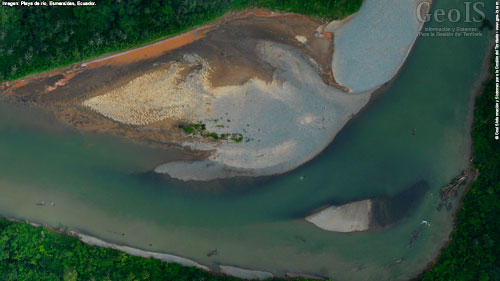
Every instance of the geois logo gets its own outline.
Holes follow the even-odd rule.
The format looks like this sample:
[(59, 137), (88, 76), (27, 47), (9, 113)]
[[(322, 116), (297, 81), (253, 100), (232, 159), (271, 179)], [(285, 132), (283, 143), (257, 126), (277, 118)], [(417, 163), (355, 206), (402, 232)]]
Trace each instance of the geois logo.
[(466, 23), (475, 22), (481, 22), (485, 18), (485, 14), (483, 10), (485, 6), (484, 2), (464, 2), (465, 10), (453, 9), (446, 10), (442, 9), (437, 9), (431, 13), (429, 13), (430, 9), (430, 3), (425, 1), (420, 3), (417, 7), (416, 15), (419, 21), (423, 22), (427, 22), (432, 19), (436, 22), (443, 22), (447, 20), (454, 23), (458, 22), (462, 20)]

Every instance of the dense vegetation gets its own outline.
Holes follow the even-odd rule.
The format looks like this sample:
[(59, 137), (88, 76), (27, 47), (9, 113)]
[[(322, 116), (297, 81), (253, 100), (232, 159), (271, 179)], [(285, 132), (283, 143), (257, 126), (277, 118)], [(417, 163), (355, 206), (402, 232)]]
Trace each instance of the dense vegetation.
[(106, 53), (126, 49), (181, 32), (215, 19), (232, 9), (241, 9), (251, 7), (260, 7), (278, 10), (303, 13), (308, 15), (330, 19), (342, 18), (360, 8), (362, 0), (208, 0), (161, 0), (157, 1), (139, 0), (116, 1), (112, 0), (97, 1), (97, 6), (75, 7), (44, 6), (28, 7), (14, 7), (0, 6), (0, 80), (12, 80), (34, 72), (38, 72), (80, 61)]
[(473, 165), (479, 172), (479, 177), (472, 185), (465, 197), (461, 209), (458, 214), (458, 222), (450, 244), (442, 253), (437, 263), (430, 272), (424, 274), (422, 281), (486, 281), (500, 280), (500, 141), (494, 139), (495, 107), (494, 109), (495, 83), (493, 76), (487, 83), (483, 92), (476, 101), (474, 129), (472, 133), (474, 145), (474, 160)]
[[(231, 9), (258, 7), (301, 13), (329, 19), (341, 18), (359, 9), (362, 0), (173, 0), (151, 1), (142, 0), (120, 1), (100, 1), (96, 7), (67, 8), (63, 7), (0, 7), (0, 80), (11, 80), (32, 73), (76, 62), (105, 53), (129, 48), (171, 35), (215, 19)], [(201, 270), (161, 262), (157, 260), (134, 257), (114, 250), (91, 247), (70, 236), (57, 234), (45, 228), (36, 228), (24, 223), (15, 223), (0, 219), (0, 280), (236, 280), (228, 277), (215, 276)], [(495, 79), (490, 79), (483, 92), (476, 100), (475, 120), (473, 133), (474, 145), (474, 167), (481, 172), (464, 199), (462, 208), (458, 214), (458, 222), (450, 244), (431, 271), (424, 274), (422, 281), (439, 280), (477, 280), (481, 281), (500, 280), (500, 229), (500, 142), (493, 139)]]
[(66, 281), (81, 280), (96, 280), (100, 281), (111, 280), (123, 281), (132, 280), (200, 280), (208, 281), (213, 280), (236, 280), (238, 279), (225, 276), (216, 276), (200, 269), (162, 262), (154, 259), (148, 259), (132, 256), (116, 250), (94, 247), (85, 244), (75, 237), (55, 233), (43, 227), (33, 227), (26, 223), (17, 223), (8, 221), (0, 218), (0, 280), (7, 281), (22, 281), (62, 280)]
[[(215, 19), (230, 10), (258, 7), (291, 12), (296, 12), (327, 19), (339, 19), (358, 10), (361, 5), (362, 0), (207, 0), (171, 0), (153, 1), (141, 0), (119, 1), (98, 1), (97, 6), (89, 7), (0, 7), (0, 80), (11, 80), (38, 72), (80, 61), (106, 53), (130, 48), (181, 32)], [(35, 228), (26, 223), (16, 223), (0, 218), (0, 280), (237, 280), (226, 276), (215, 276), (202, 270), (162, 262), (158, 260), (135, 257), (115, 250), (88, 246), (72, 236), (56, 233), (44, 227)], [(234, 137), (233, 141), (242, 141), (242, 136)]]

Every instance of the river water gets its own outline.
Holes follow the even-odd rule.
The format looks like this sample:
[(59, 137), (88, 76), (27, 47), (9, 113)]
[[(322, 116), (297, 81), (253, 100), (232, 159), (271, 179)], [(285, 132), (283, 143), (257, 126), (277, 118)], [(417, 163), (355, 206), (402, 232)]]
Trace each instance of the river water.
[[(302, 167), (281, 176), (251, 180), (240, 179), (203, 183), (184, 183), (148, 172), (159, 164), (184, 157), (180, 153), (158, 150), (131, 143), (119, 138), (79, 132), (59, 124), (44, 112), (0, 103), (0, 214), (80, 231), (110, 241), (152, 251), (165, 252), (193, 259), (205, 265), (226, 264), (276, 273), (297, 272), (326, 276), (340, 280), (405, 280), (417, 274), (435, 257), (447, 238), (452, 226), (452, 212), (436, 211), (440, 189), (468, 166), (470, 151), (470, 128), (473, 90), (477, 90), (483, 61), (493, 33), (485, 29), (482, 36), (472, 37), (422, 37), (418, 41), (399, 75), (386, 91), (377, 96), (361, 114), (350, 122), (322, 154)], [(417, 209), (405, 220), (389, 228), (373, 232), (344, 234), (322, 231), (302, 218), (319, 207), (367, 198), (391, 196), (419, 181), (425, 181), (429, 187)], [(463, 1), (440, 1), (435, 1), (434, 10), (458, 8), (465, 13)], [(441, 23), (433, 21), (426, 26), (476, 27), (481, 24), (445, 21)], [(406, 247), (414, 230), (418, 228), (423, 219), (430, 223), (410, 248)], [(494, 23), (493, 13), (494, 1), (487, 1), (484, 8), (490, 21)], [(56, 206), (38, 206), (39, 201), (54, 202)], [(205, 254), (214, 248), (219, 254), (209, 257)]]

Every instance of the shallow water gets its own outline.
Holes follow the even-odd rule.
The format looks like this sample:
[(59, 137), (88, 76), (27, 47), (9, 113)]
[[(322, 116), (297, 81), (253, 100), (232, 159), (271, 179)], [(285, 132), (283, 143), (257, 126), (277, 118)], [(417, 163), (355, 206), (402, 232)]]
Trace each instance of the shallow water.
[[(294, 171), (278, 177), (252, 180), (243, 179), (210, 183), (183, 183), (147, 172), (166, 160), (179, 159), (182, 155), (132, 144), (118, 138), (84, 133), (59, 125), (45, 113), (0, 103), (0, 214), (79, 230), (106, 240), (154, 251), (167, 252), (196, 260), (205, 265), (226, 264), (281, 273), (288, 271), (316, 274), (342, 280), (403, 280), (415, 275), (435, 256), (447, 237), (451, 227), (451, 212), (435, 211), (439, 200), (439, 189), (467, 166), (470, 152), (469, 129), (470, 125), (471, 93), (480, 74), (480, 70), (491, 35), (487, 30), (482, 37), (420, 38), (402, 71), (389, 89), (374, 100), (360, 116), (352, 120), (320, 156)], [(323, 205), (350, 201), (375, 196), (381, 197), (393, 195), (421, 180), (427, 181), (430, 188), (417, 210), (399, 224), (378, 232), (341, 234), (322, 231), (301, 218)], [(430, 224), (410, 249), (406, 247), (412, 232), (426, 219)], [(436, 8), (464, 8), (463, 1), (436, 1)], [(428, 26), (479, 26), (474, 24), (442, 22)], [(488, 18), (493, 22), (493, 1), (485, 2), (489, 10)], [(36, 206), (41, 201), (55, 202), (55, 206)], [(216, 248), (219, 254), (208, 258), (206, 253)], [(394, 264), (401, 257), (403, 262)]]
[(420, 29), (422, 25), (415, 12), (420, 1), (410, 0), (379, 0), (364, 2), (362, 8), (357, 15), (334, 31), (335, 51), (332, 63), (332, 67), (336, 81), (340, 84), (349, 88), (353, 94), (374, 90), (391, 79), (398, 70), (408, 53), (415, 40), (415, 35)]

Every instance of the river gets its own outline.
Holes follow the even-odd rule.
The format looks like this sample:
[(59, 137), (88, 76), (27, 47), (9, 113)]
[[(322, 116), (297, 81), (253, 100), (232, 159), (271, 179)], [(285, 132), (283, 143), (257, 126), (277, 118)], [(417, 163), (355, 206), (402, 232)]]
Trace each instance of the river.
[[(185, 183), (149, 172), (158, 164), (183, 157), (180, 153), (149, 148), (114, 137), (79, 132), (58, 123), (46, 113), (0, 102), (0, 214), (79, 231), (105, 240), (146, 250), (170, 253), (195, 260), (204, 265), (225, 264), (273, 272), (278, 275), (287, 272), (309, 273), (341, 280), (406, 280), (418, 274), (437, 254), (447, 239), (452, 227), (453, 211), (436, 211), (440, 189), (469, 165), (471, 140), (470, 131), (473, 96), (479, 87), (478, 80), (493, 33), (484, 28), (481, 36), (421, 37), (395, 81), (342, 130), (329, 147), (319, 156), (296, 170), (277, 177), (224, 180), (207, 183)], [(405, 220), (387, 229), (364, 233), (333, 233), (320, 230), (302, 218), (322, 206), (369, 198), (393, 195), (419, 181), (425, 181), (429, 187), (417, 209)], [(466, 9), (463, 1), (436, 0), (433, 9)], [(430, 21), (427, 27), (477, 27), (481, 23), (445, 22)], [(430, 223), (411, 247), (406, 247), (413, 231), (418, 228), (424, 219)], [(490, 21), (494, 23), (494, 1), (487, 1), (484, 8)], [(54, 206), (38, 206), (41, 201), (54, 202)], [(206, 253), (216, 248), (219, 254), (208, 257)]]

